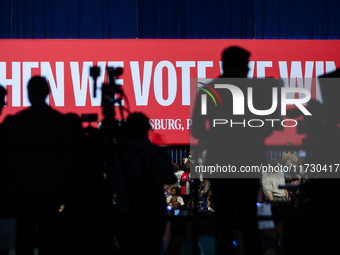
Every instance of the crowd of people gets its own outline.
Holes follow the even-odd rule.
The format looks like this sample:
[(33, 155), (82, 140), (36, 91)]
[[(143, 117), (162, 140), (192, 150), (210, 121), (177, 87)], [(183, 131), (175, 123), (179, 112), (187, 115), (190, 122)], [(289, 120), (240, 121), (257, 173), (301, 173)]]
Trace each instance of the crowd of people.
[[(171, 206), (175, 210), (179, 210), (189, 208), (194, 201), (198, 206), (197, 210), (204, 211), (213, 211), (213, 200), (212, 191), (209, 179), (198, 178), (196, 181), (194, 177), (193, 179), (190, 173), (190, 169), (193, 160), (190, 155), (187, 157), (183, 157), (180, 165), (175, 162), (173, 164), (174, 173), (178, 181), (170, 185), (165, 185), (164, 188), (165, 192), (164, 192), (167, 204)], [(195, 180), (197, 185), (193, 185)], [(193, 189), (197, 188), (197, 190)]]
[[(280, 189), (279, 185), (292, 184), (298, 186), (305, 180), (308, 178), (305, 172), (300, 172), (299, 166), (303, 163), (304, 157), (298, 158), (298, 152), (294, 150), (294, 146), (292, 142), (287, 142), (281, 158), (268, 158), (269, 171), (263, 171), (259, 179), (258, 194), (257, 202), (282, 201), (292, 200), (299, 193), (298, 189), (294, 190)], [(194, 165), (195, 161), (190, 154), (190, 150), (187, 150), (187, 156), (182, 158), (181, 162), (173, 162), (174, 172), (177, 179), (177, 182), (170, 185), (165, 185), (165, 195), (167, 203), (175, 209), (179, 209), (189, 207), (190, 191), (189, 187), (191, 183), (190, 172), (190, 166)], [(196, 202), (200, 205), (198, 209), (202, 211), (206, 210), (213, 211), (213, 201), (212, 190), (210, 180), (202, 177), (199, 178), (198, 192), (199, 196)], [(202, 150), (204, 151), (196, 161), (198, 165), (202, 166), (204, 165), (206, 150)], [(284, 167), (286, 167), (292, 171), (283, 171)], [(274, 171), (274, 167), (278, 167), (279, 171)]]

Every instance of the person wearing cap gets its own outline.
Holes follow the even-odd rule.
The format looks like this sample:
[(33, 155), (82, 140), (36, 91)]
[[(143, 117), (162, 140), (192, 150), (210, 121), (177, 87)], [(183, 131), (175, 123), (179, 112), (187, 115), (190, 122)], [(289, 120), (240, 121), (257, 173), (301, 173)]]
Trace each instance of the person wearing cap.
[(286, 201), (287, 199), (287, 191), (283, 189), (279, 189), (279, 185), (284, 185), (285, 183), (284, 174), (277, 159), (273, 158), (270, 162), (269, 166), (268, 171), (263, 173), (262, 180), (262, 187), (265, 194), (268, 200), (281, 201)]

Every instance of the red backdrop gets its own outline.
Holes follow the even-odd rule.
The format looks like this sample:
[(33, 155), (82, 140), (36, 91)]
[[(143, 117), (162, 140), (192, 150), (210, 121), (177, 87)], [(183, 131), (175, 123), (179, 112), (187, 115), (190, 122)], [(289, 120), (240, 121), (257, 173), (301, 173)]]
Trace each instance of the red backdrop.
[[(219, 76), (221, 72), (220, 67), (221, 53), (226, 47), (236, 45), (244, 48), (251, 52), (249, 76), (256, 77), (293, 78), (291, 77), (312, 78), (340, 67), (340, 42), (333, 40), (153, 40), (0, 40), (0, 84), (5, 85), (8, 91), (7, 100), (7, 105), (4, 109), (1, 120), (8, 114), (14, 114), (29, 105), (26, 88), (27, 82), (32, 75), (44, 75), (49, 81), (52, 93), (49, 99), (49, 104), (62, 113), (73, 112), (80, 114), (85, 113), (99, 113), (99, 119), (102, 119), (100, 104), (100, 90), (96, 98), (93, 97), (91, 81), (89, 77), (89, 67), (94, 64), (101, 67), (102, 77), (98, 80), (100, 85), (103, 81), (105, 66), (120, 66), (124, 67), (124, 73), (117, 82), (122, 85), (129, 101), (130, 111), (137, 111), (145, 113), (151, 120), (154, 130), (149, 134), (152, 141), (161, 144), (189, 144), (190, 114), (190, 91), (188, 87), (190, 83), (190, 78), (213, 78)], [(289, 140), (297, 145), (301, 144), (302, 135), (296, 134), (296, 128), (285, 128), (284, 131), (277, 131), (265, 141), (267, 145), (282, 145)], [(319, 98), (316, 85), (312, 84), (311, 88), (312, 98)], [(289, 86), (296, 86), (292, 81)]]

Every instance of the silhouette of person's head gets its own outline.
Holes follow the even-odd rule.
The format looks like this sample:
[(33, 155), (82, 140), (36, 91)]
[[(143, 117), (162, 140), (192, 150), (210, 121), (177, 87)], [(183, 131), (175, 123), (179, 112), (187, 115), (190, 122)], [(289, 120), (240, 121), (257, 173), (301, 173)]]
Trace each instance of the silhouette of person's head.
[(248, 65), (250, 54), (249, 52), (241, 48), (236, 46), (232, 46), (224, 50), (222, 54), (223, 70), (223, 77), (233, 77), (238, 78), (247, 77), (247, 74), (249, 70)]
[(0, 116), (4, 105), (6, 105), (5, 101), (5, 97), (7, 93), (4, 87), (0, 86)]
[(141, 113), (132, 113), (128, 117), (124, 126), (126, 136), (129, 138), (147, 138), (148, 136), (148, 132), (150, 129), (149, 119), (143, 114)]
[(49, 86), (45, 78), (39, 76), (35, 76), (31, 78), (28, 84), (28, 93), (29, 99), (32, 105), (41, 104), (45, 103), (45, 99), (48, 95), (50, 91)]

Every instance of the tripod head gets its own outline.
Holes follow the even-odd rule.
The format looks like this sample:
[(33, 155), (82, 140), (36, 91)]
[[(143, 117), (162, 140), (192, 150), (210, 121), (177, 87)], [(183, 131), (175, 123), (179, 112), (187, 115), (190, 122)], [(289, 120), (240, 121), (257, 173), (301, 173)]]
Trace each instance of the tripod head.
[[(120, 135), (120, 125), (119, 121), (115, 119), (115, 115), (116, 117), (114, 106), (118, 105), (120, 110), (120, 114), (122, 121), (124, 117), (123, 110), (128, 110), (123, 107), (122, 103), (123, 97), (125, 101), (128, 101), (123, 91), (121, 86), (116, 83), (117, 78), (124, 72), (122, 68), (107, 67), (108, 83), (103, 83), (102, 88), (102, 102), (101, 104), (104, 117), (102, 124), (101, 130), (103, 140), (112, 141), (117, 141)], [(96, 97), (97, 79), (100, 75), (100, 68), (96, 66), (90, 68), (90, 75), (94, 80), (94, 97)]]

